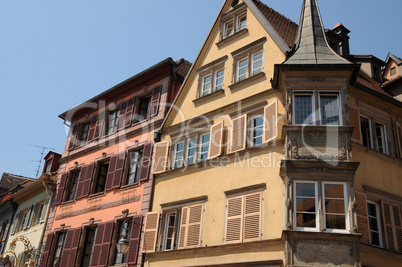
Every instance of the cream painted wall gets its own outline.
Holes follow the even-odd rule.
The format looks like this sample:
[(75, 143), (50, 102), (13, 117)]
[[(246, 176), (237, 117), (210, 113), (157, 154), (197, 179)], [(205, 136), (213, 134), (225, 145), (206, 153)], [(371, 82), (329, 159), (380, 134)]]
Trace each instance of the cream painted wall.
[[(31, 226), (29, 229), (14, 232), (16, 233), (11, 236), (11, 230), (8, 238), (8, 242), (6, 246), (6, 250), (8, 250), (10, 243), (16, 238), (22, 236), (26, 237), (30, 241), (33, 248), (36, 249), (40, 248), (40, 242), (42, 237), (42, 233), (43, 233), (45, 229), (46, 221), (35, 225), (33, 220)], [(32, 198), (28, 199), (24, 202), (19, 205), (16, 213), (26, 209), (29, 209), (32, 204), (47, 200), (45, 199), (50, 197), (45, 191)], [(15, 252), (19, 260), (25, 249), (23, 244), (21, 241), (17, 241), (16, 244)], [(49, 204), (43, 212), (48, 213), (50, 206), (50, 201)], [(35, 215), (33, 219), (35, 220)]]
[[(285, 55), (269, 35), (251, 11), (247, 9), (247, 25), (248, 33), (237, 37), (232, 41), (219, 47), (215, 44), (220, 41), (220, 25), (219, 21), (213, 28), (210, 36), (205, 47), (196, 61), (192, 72), (188, 77), (187, 83), (183, 86), (182, 92), (175, 104), (180, 113), (172, 112), (168, 118), (165, 127), (177, 124), (182, 121), (216, 109), (218, 107), (224, 106), (239, 100), (271, 88), (270, 80), (274, 72), (274, 64), (282, 63), (285, 59)], [(264, 54), (263, 70), (266, 76), (253, 83), (252, 91), (246, 86), (242, 89), (237, 89), (232, 92), (228, 87), (232, 83), (233, 67), (234, 62), (231, 53), (263, 37), (268, 37), (263, 46)], [(193, 102), (197, 95), (199, 75), (196, 70), (205, 65), (227, 54), (228, 58), (225, 64), (225, 73), (224, 82), (225, 96), (216, 101), (207, 101), (196, 106)], [(225, 13), (230, 4), (229, 0), (224, 9)]]

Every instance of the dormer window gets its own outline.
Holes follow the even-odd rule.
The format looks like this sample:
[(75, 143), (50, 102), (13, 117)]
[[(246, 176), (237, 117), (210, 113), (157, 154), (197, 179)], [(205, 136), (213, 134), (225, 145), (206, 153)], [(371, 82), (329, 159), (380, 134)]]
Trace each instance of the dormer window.
[(52, 164), (52, 160), (50, 160), (46, 162), (46, 167), (45, 172), (46, 174), (50, 174)]
[(390, 74), (391, 76), (396, 75), (396, 67), (392, 67), (394, 68), (391, 68)]
[(197, 70), (199, 74), (199, 89), (197, 94), (197, 98), (203, 97), (224, 89), (224, 80), (225, 70), (224, 66), (226, 59), (227, 61), (227, 56), (224, 57), (205, 65)]

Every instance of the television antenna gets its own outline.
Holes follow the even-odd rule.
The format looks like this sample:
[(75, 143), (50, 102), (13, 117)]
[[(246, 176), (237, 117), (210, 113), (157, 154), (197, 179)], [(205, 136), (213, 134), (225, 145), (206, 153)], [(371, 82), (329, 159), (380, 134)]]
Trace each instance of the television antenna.
[(55, 150), (55, 148), (40, 146), (36, 145), (28, 144), (30, 146), (42, 149), (41, 151), (37, 151), (39, 152), (41, 156), (40, 160), (36, 161), (33, 162), (38, 162), (38, 167), (36, 169), (36, 178), (37, 180), (40, 171), (40, 167), (43, 159), (43, 156), (45, 152), (45, 150), (49, 149), (51, 150)]

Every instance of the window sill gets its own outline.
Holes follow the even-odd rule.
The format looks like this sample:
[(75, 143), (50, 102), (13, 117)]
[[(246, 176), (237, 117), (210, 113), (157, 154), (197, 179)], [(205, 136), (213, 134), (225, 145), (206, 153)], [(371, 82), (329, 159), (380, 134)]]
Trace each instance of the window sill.
[(212, 98), (216, 97), (216, 96), (224, 94), (225, 89), (222, 89), (218, 90), (214, 92), (199, 98), (193, 100), (193, 103), (196, 104), (196, 105), (201, 103)]
[(92, 199), (104, 196), (106, 195), (106, 192), (104, 191), (102, 192), (101, 192), (89, 195), (88, 198), (88, 199)]
[(66, 201), (61, 203), (60, 206), (67, 206), (73, 204), (77, 203), (76, 202), (76, 199), (74, 199), (72, 200)]
[(229, 86), (230, 89), (233, 90), (234, 90), (248, 83), (256, 80), (261, 78), (265, 76), (265, 72), (261, 72), (257, 74), (247, 78), (241, 81), (235, 83)]
[(226, 38), (221, 40), (217, 43), (215, 44), (219, 47), (220, 47), (232, 41), (238, 37), (244, 35), (248, 32), (248, 29), (246, 28), (242, 30), (241, 30)]
[(121, 186), (119, 191), (129, 190), (130, 189), (135, 188), (140, 186), (142, 184), (139, 182), (137, 183), (136, 183), (124, 185)]

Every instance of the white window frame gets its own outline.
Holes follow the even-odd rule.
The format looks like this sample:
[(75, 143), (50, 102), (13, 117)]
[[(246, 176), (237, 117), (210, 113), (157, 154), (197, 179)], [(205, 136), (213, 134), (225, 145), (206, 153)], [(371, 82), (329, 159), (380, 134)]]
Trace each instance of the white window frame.
[[(233, 19), (231, 19), (224, 23), (223, 28), (222, 40), (223, 40), (233, 35), (235, 31), (235, 23)], [(233, 24), (232, 25), (230, 32), (228, 32), (228, 26), (229, 24)]]
[[(251, 117), (250, 116), (249, 123), (250, 127), (249, 130), (249, 137), (250, 147), (260, 146), (260, 145), (264, 144), (263, 136), (264, 128), (264, 119), (265, 119), (263, 114), (257, 114), (259, 115), (255, 115)], [(261, 117), (263, 122), (261, 126), (257, 126), (259, 127), (258, 128), (262, 128), (262, 135), (261, 133), (262, 143), (259, 145), (255, 145), (254, 141), (256, 136), (254, 136), (254, 130), (256, 127), (254, 127), (254, 120), (260, 117)]]
[[(204, 161), (206, 161), (208, 158), (208, 153), (210, 148), (209, 145), (210, 142), (209, 141), (206, 143), (202, 143), (202, 140), (204, 136), (209, 135), (211, 134), (209, 133), (204, 133), (206, 134), (201, 134), (199, 140), (198, 156), (198, 160), (199, 162)], [(202, 152), (202, 147), (204, 144), (208, 144), (208, 150), (206, 152)], [(204, 160), (202, 160), (202, 155), (205, 154), (207, 155), (207, 158)], [(211, 136), (210, 137), (211, 139)]]
[[(377, 228), (378, 228), (379, 240), (380, 245), (379, 246), (375, 245), (371, 242), (371, 245), (376, 247), (380, 247), (382, 248), (384, 244), (383, 242), (382, 227), (382, 223), (380, 209), (380, 205), (377, 203), (371, 201), (367, 201), (368, 204), (366, 205), (370, 204), (374, 205), (376, 210)], [(371, 238), (371, 232), (372, 230), (370, 226), (370, 217), (374, 217), (368, 214), (369, 226), (369, 233)]]
[[(213, 85), (212, 82), (213, 82), (212, 73), (210, 73), (203, 76), (202, 77), (201, 86), (200, 97), (206, 96), (207, 95), (211, 93), (211, 89)], [(207, 90), (205, 90), (205, 87), (208, 83), (205, 82), (205, 81), (209, 76), (210, 82), (209, 80), (209, 89)]]
[[(185, 165), (187, 166), (195, 164), (197, 161), (197, 146), (198, 142), (197, 137), (192, 137), (194, 138), (188, 138), (186, 141), (185, 151), (186, 149), (185, 158)], [(191, 141), (192, 140), (195, 139), (195, 146), (190, 148), (194, 148), (194, 155), (190, 157), (193, 157), (193, 163), (191, 164), (188, 163), (190, 147)]]
[[(373, 139), (372, 126), (372, 120), (369, 118), (365, 116), (360, 114), (360, 117), (362, 117), (368, 120), (369, 124), (370, 141), (369, 147), (367, 148), (374, 149)], [(362, 137), (364, 133), (361, 131)], [(361, 118), (358, 119), (361, 120)], [(363, 143), (363, 140), (362, 141)]]
[[(185, 157), (185, 145), (184, 141), (180, 141), (180, 142), (175, 143), (174, 148), (173, 160), (172, 169), (174, 169), (181, 168), (183, 165), (183, 161), (185, 160), (184, 155)], [(180, 166), (176, 166), (176, 163), (179, 161), (176, 154), (180, 152), (182, 152), (182, 156), (180, 160)], [(178, 147), (181, 143), (183, 147), (183, 149), (179, 151), (178, 151)]]
[[(318, 107), (319, 119), (320, 125), (330, 127), (336, 127), (341, 126), (343, 125), (342, 114), (341, 101), (340, 96), (340, 92), (326, 91), (318, 91)], [(321, 95), (326, 95), (337, 96), (338, 106), (339, 125), (328, 125), (327, 124), (323, 125), (321, 119), (322, 112), (321, 109)]]
[[(161, 251), (169, 251), (176, 250), (179, 248), (174, 246), (178, 239), (179, 234), (180, 230), (181, 213), (181, 209), (176, 209), (176, 210), (164, 213), (163, 212), (164, 219), (164, 223), (163, 230), (164, 228), (163, 235)], [(176, 231), (173, 236), (172, 239), (172, 245), (170, 249), (166, 249), (167, 241), (167, 237), (169, 225), (168, 226), (169, 222), (168, 217), (172, 215), (173, 213), (175, 216), (175, 223), (174, 227)]]
[[(219, 90), (222, 90), (224, 86), (224, 76), (225, 78), (224, 68), (222, 68), (217, 70), (216, 70), (214, 74), (214, 78), (213, 89), (212, 91), (215, 92)], [(217, 84), (217, 82), (220, 77), (218, 77), (218, 73), (221, 73), (219, 72), (223, 72), (222, 81), (222, 83), (221, 84)], [(216, 88), (219, 86), (221, 86), (221, 88)]]
[[(315, 92), (313, 91), (293, 91), (292, 96), (292, 100), (293, 104), (292, 107), (292, 115), (293, 125), (308, 126), (315, 126), (317, 121), (316, 116), (316, 109)], [(296, 124), (296, 115), (295, 117), (296, 112), (295, 95), (299, 95), (307, 94), (311, 94), (312, 102), (312, 124)]]
[[(247, 28), (247, 12), (244, 12), (240, 14), (236, 17), (236, 24), (235, 33), (236, 33), (242, 30)], [(243, 18), (245, 18), (245, 23), (244, 28), (241, 29), (240, 26), (241, 22), (241, 18), (245, 17)]]
[[(236, 64), (236, 81), (239, 82), (244, 80), (248, 78), (249, 68), (249, 59), (248, 57), (244, 57), (240, 59), (239, 59)], [(241, 76), (245, 76), (245, 78), (240, 80), (240, 69), (243, 69), (246, 68), (246, 73)], [(240, 68), (240, 63), (246, 61), (247, 61), (246, 67), (244, 67)]]
[[(259, 50), (261, 51), (256, 52), (251, 55), (250, 77), (258, 74), (262, 72), (263, 72), (264, 60), (263, 50)], [(259, 72), (255, 73), (254, 64), (256, 62), (259, 62), (257, 61), (261, 61), (261, 67), (259, 68), (260, 70)], [(261, 59), (256, 61), (254, 59), (254, 57), (258, 55), (261, 54)]]
[[(294, 181), (293, 200), (293, 204), (294, 202), (293, 209), (294, 227), (296, 231), (302, 231), (319, 232), (319, 199), (318, 186), (318, 182), (316, 181), (312, 181), (296, 180), (298, 181)], [(296, 200), (296, 192), (297, 184), (299, 183), (307, 183), (314, 184), (315, 190), (315, 205), (316, 209), (315, 214), (316, 223), (316, 227), (297, 227), (297, 223)]]
[[(344, 182), (331, 182), (323, 181), (322, 183), (321, 181), (322, 193), (322, 201), (323, 205), (322, 206), (323, 214), (323, 218), (324, 232), (337, 233), (349, 233), (350, 229), (349, 224), (348, 199), (346, 183)], [(327, 184), (331, 184), (342, 185), (343, 187), (344, 208), (345, 216), (345, 225), (346, 229), (342, 230), (343, 229), (331, 229), (325, 228), (326, 222), (326, 214), (327, 214), (325, 210), (325, 193), (324, 186)]]
[[(119, 113), (119, 109), (111, 111), (107, 114), (107, 130), (106, 135), (112, 134), (116, 132), (117, 131), (118, 123)], [(111, 120), (111, 115), (113, 115), (113, 117)]]
[[(387, 137), (386, 129), (385, 125), (375, 120), (374, 125), (376, 129), (376, 140), (379, 141), (378, 139), (377, 132), (377, 125), (378, 123), (381, 127), (381, 139), (383, 151), (381, 152), (388, 155), (389, 151), (388, 152)], [(379, 147), (378, 148), (379, 150)]]

